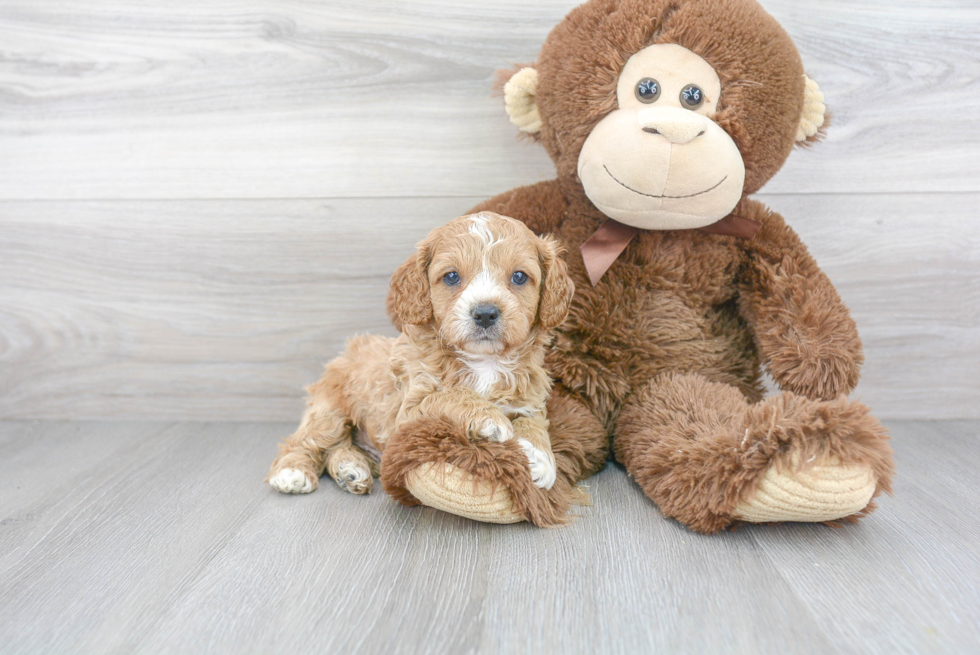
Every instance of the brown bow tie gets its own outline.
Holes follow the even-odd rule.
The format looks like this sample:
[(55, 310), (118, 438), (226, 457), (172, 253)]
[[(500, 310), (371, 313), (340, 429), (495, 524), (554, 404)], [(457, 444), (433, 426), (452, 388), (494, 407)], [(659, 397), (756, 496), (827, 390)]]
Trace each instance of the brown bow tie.
[[(595, 286), (633, 239), (642, 230), (621, 223), (613, 219), (608, 219), (598, 229), (580, 248), (587, 271), (593, 286)], [(701, 232), (752, 239), (761, 227), (760, 223), (751, 219), (731, 214), (716, 223), (700, 228)]]

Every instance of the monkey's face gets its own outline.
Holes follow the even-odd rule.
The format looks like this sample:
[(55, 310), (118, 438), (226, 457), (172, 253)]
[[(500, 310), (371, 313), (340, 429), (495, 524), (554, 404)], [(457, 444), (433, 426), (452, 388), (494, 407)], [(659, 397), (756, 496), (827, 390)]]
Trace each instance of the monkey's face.
[(640, 229), (681, 229), (702, 227), (727, 217), (744, 195), (757, 192), (780, 168), (795, 145), (819, 140), (826, 110), (818, 85), (805, 75), (801, 59), (790, 37), (756, 0), (590, 0), (575, 9), (550, 34), (535, 65), (503, 72), (506, 112), (516, 127), (541, 142), (555, 163), (563, 189), (572, 190), (577, 183), (602, 213)]
[(617, 91), (618, 107), (599, 122), (585, 141), (578, 162), (579, 177), (589, 199), (606, 215), (628, 225), (642, 229), (689, 229), (709, 225), (727, 216), (740, 200), (745, 180), (745, 166), (738, 148), (728, 133), (713, 120), (721, 92), (719, 76), (706, 61), (686, 48), (675, 44), (659, 44), (643, 48), (629, 59), (618, 80)]

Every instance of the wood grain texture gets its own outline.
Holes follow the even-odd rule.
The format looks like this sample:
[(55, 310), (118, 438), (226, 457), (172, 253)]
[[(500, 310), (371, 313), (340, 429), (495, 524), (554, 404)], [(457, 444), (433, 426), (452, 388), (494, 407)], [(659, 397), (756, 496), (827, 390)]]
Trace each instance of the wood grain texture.
[[(24, 418), (292, 420), (302, 408), (300, 389), (355, 332), (391, 330), (381, 310), (387, 276), (425, 232), (489, 195), (554, 175), (542, 149), (518, 141), (488, 83), (494, 68), (534, 59), (549, 30), (578, 0), (519, 2), (284, 0), (177, 2), (159, 6), (133, 0), (7, 0), (0, 10), (0, 417)], [(762, 1), (795, 38), (810, 74), (821, 82), (835, 117), (827, 142), (794, 156), (763, 197), (791, 219), (855, 311), (869, 360), (859, 394), (883, 417), (979, 417), (978, 258), (980, 191), (980, 11), (971, 0), (898, 3), (882, 0)]]
[[(476, 203), (476, 198), (305, 201), (83, 202), (2, 202), (0, 211), (0, 417), (74, 419), (297, 420), (302, 410), (302, 387), (318, 378), (322, 364), (338, 353), (347, 337), (363, 332), (394, 333), (383, 310), (388, 277), (428, 231)], [(973, 220), (980, 194), (955, 195), (940, 208), (929, 194), (895, 196), (762, 196), (793, 223), (852, 309), (866, 346), (867, 362), (857, 394), (884, 418), (980, 417), (977, 401), (980, 383), (980, 235)]]
[(502, 653), (521, 652), (566, 653), (724, 652), (729, 653), (967, 653), (979, 647), (980, 522), (970, 508), (980, 502), (976, 471), (980, 463), (980, 423), (891, 422), (899, 472), (894, 498), (885, 498), (879, 511), (858, 525), (839, 529), (807, 525), (751, 526), (707, 538), (663, 518), (622, 470), (612, 465), (589, 481), (594, 501), (572, 526), (555, 530), (479, 524), (428, 509), (399, 507), (385, 496), (355, 497), (327, 484), (311, 496), (282, 496), (261, 482), (279, 436), (292, 428), (288, 424), (158, 423), (0, 423), (0, 444), (17, 452), (0, 460), (0, 642), (8, 653), (248, 653), (281, 652)]
[[(815, 526), (798, 525), (775, 531), (752, 527), (754, 535), (762, 550), (774, 560), (776, 567), (813, 610), (814, 618), (841, 653), (869, 653), (864, 644), (872, 641), (881, 652), (936, 653), (964, 653), (980, 651), (980, 624), (977, 620), (980, 597), (980, 526), (974, 507), (980, 499), (976, 461), (980, 461), (980, 427), (974, 422), (910, 422), (889, 424), (896, 455), (897, 474), (894, 497), (883, 502), (872, 531), (843, 529), (830, 536)], [(874, 606), (875, 617), (867, 616), (868, 606)]]
[[(181, 1), (158, 5), (132, 0), (87, 0), (68, 4), (54, 0), (10, 0), (0, 6), (0, 199), (375, 197), (486, 196), (552, 176), (553, 168), (542, 149), (519, 142), (498, 98), (489, 97), (493, 69), (534, 60), (547, 33), (579, 0), (464, 2), (457, 0), (375, 0), (369, 3), (334, 0)], [(769, 188), (769, 193), (980, 192), (980, 42), (980, 10), (972, 0), (896, 3), (891, 0), (764, 0), (764, 6), (780, 20), (797, 42), (809, 73), (822, 84), (835, 120), (826, 143), (794, 156)]]

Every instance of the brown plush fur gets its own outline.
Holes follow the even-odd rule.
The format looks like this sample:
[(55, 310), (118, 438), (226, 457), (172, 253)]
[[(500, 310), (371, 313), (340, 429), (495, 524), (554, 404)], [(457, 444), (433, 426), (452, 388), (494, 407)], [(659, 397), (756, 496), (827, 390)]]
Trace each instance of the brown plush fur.
[(392, 438), (382, 457), (382, 481), (385, 491), (398, 501), (410, 506), (419, 504), (406, 487), (408, 474), (423, 462), (449, 463), (468, 472), (474, 480), (504, 486), (510, 491), (517, 511), (531, 522), (541, 527), (559, 526), (568, 522), (568, 510), (572, 503), (588, 503), (588, 495), (572, 483), (586, 478), (599, 471), (605, 465), (608, 443), (606, 432), (592, 414), (560, 387), (555, 387), (548, 404), (552, 448), (560, 474), (553, 489), (546, 491), (533, 486), (527, 468), (527, 460), (513, 442), (495, 443), (484, 441), (470, 441), (460, 430), (444, 419), (417, 421), (402, 426)]
[(528, 471), (528, 460), (514, 439), (501, 443), (470, 440), (450, 421), (440, 416), (404, 423), (392, 438), (382, 457), (382, 481), (385, 491), (398, 501), (409, 506), (422, 504), (407, 490), (408, 474), (422, 462), (450, 462), (467, 472), (475, 482), (480, 481), (489, 482), (492, 489), (501, 484), (508, 489), (514, 502), (514, 509), (532, 523), (542, 527), (563, 525), (569, 521), (568, 511), (572, 502), (583, 502), (588, 498), (564, 477), (558, 478), (550, 491), (535, 486)]
[(733, 510), (772, 465), (787, 466), (812, 466), (833, 458), (853, 464), (870, 464), (886, 492), (890, 490), (891, 460), (886, 434), (865, 406), (840, 398), (828, 401), (809, 399), (787, 392), (752, 405), (733, 386), (712, 382), (696, 374), (667, 374), (654, 379), (636, 393), (623, 410), (617, 425), (616, 455), (665, 514), (678, 518), (695, 530), (711, 533), (733, 522)]
[[(569, 249), (569, 271), (578, 288), (570, 312), (547, 356), (547, 367), (556, 381), (557, 403), (550, 410), (552, 440), (576, 455), (559, 461), (559, 473), (570, 485), (596, 469), (608, 446), (597, 434), (599, 427), (614, 439), (615, 454), (664, 513), (703, 533), (729, 526), (738, 501), (748, 498), (771, 466), (818, 465), (833, 457), (845, 464), (869, 464), (878, 478), (876, 494), (889, 490), (893, 465), (885, 431), (865, 407), (844, 397), (857, 383), (863, 355), (856, 327), (834, 287), (781, 216), (748, 197), (776, 173), (792, 149), (803, 104), (803, 66), (790, 37), (754, 0), (593, 0), (572, 11), (547, 39), (538, 61), (539, 81), (536, 98), (543, 125), (539, 138), (556, 164), (559, 179), (509, 191), (478, 206), (523, 220), (536, 234), (553, 234)], [(761, 222), (761, 229), (751, 241), (693, 230), (641, 231), (595, 287), (591, 285), (578, 249), (606, 219), (587, 198), (575, 171), (581, 147), (595, 125), (616, 107), (616, 84), (625, 62), (640, 49), (656, 43), (677, 43), (697, 53), (716, 69), (723, 86), (715, 121), (735, 140), (746, 166), (745, 196), (733, 213)], [(763, 364), (785, 392), (764, 401), (760, 376)], [(590, 428), (576, 429), (587, 412)]]
[[(454, 453), (453, 438), (478, 455), (463, 463), (476, 475), (487, 470), (506, 475), (513, 495), (529, 519), (544, 526), (561, 523), (575, 492), (565, 477), (552, 487), (548, 474), (553, 466), (546, 407), (552, 384), (544, 368), (544, 352), (554, 326), (564, 321), (574, 289), (555, 241), (537, 236), (516, 220), (487, 212), (458, 219), (431, 234), (392, 278), (391, 305), (405, 326), (399, 339), (365, 336), (352, 338), (345, 353), (329, 364), (322, 379), (310, 388), (310, 406), (298, 431), (284, 442), (267, 478), (280, 491), (303, 493), (314, 490), (325, 467), (339, 484), (353, 493), (367, 493), (371, 487), (372, 462), (358, 444), (382, 452), (390, 446), (391, 473), (384, 485), (399, 498), (398, 485), (410, 469), (400, 463), (415, 453), (416, 463), (438, 452)], [(492, 305), (500, 312), (492, 325), (480, 327), (473, 308)], [(529, 466), (529, 450), (540, 456), (538, 469)], [(487, 444), (482, 450), (473, 450), (474, 444), (488, 440), (508, 443)], [(526, 282), (513, 282), (514, 271), (525, 272)], [(459, 278), (455, 284), (445, 281), (449, 271)], [(551, 488), (547, 493), (534, 485)]]
[(716, 120), (733, 138), (746, 164), (745, 194), (755, 193), (782, 165), (792, 149), (804, 99), (803, 65), (791, 38), (754, 0), (593, 0), (573, 10), (550, 34), (538, 59), (539, 81), (537, 103), (544, 122), (540, 140), (555, 162), (560, 179), (574, 179), (581, 147), (596, 124), (615, 107), (618, 76), (629, 57), (650, 44), (677, 43), (702, 56), (719, 74), (723, 91)]

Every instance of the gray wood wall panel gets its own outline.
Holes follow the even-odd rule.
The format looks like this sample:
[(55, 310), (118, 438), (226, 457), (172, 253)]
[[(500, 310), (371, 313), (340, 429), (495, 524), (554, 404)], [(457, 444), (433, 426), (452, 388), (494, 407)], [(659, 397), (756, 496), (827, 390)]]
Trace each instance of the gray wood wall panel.
[[(6, 54), (0, 65), (0, 198), (228, 198), (489, 195), (552, 176), (552, 166), (540, 148), (518, 142), (497, 98), (490, 98), (489, 85), (494, 68), (534, 60), (548, 31), (578, 0), (468, 2), (439, 0), (198, 2), (190, 0), (157, 4), (125, 0), (49, 1), (9, 0), (0, 6), (0, 41)], [(980, 191), (980, 131), (975, 126), (980, 107), (980, 9), (973, 0), (955, 2), (868, 0), (763, 0), (799, 44), (808, 71), (821, 83), (836, 118), (827, 142), (807, 153), (796, 153), (769, 192)]]
[[(390, 330), (382, 306), (387, 277), (422, 234), (491, 194), (553, 176), (553, 167), (539, 146), (518, 141), (488, 83), (495, 67), (533, 60), (550, 28), (579, 0), (524, 2), (281, 0), (146, 3), (133, 0), (0, 0), (0, 418), (295, 419), (302, 406), (300, 390), (352, 333)], [(931, 2), (762, 0), (796, 39), (807, 67), (826, 93), (835, 118), (826, 143), (794, 154), (763, 196), (797, 228), (851, 305), (865, 342), (868, 361), (858, 395), (886, 417), (980, 417), (980, 263), (980, 122), (980, 9), (973, 0)]]
[[(297, 418), (302, 407), (302, 386), (317, 379), (321, 365), (341, 348), (345, 339), (358, 332), (393, 333), (383, 309), (387, 278), (429, 229), (466, 210), (477, 198), (351, 200), (0, 202), (0, 416), (16, 418), (117, 418), (269, 420)], [(826, 195), (761, 196), (793, 222), (854, 313), (866, 346), (867, 362), (857, 394), (884, 417), (976, 417), (980, 359), (980, 236), (973, 223), (980, 194), (952, 195), (946, 205), (937, 207), (928, 193), (878, 196)]]

